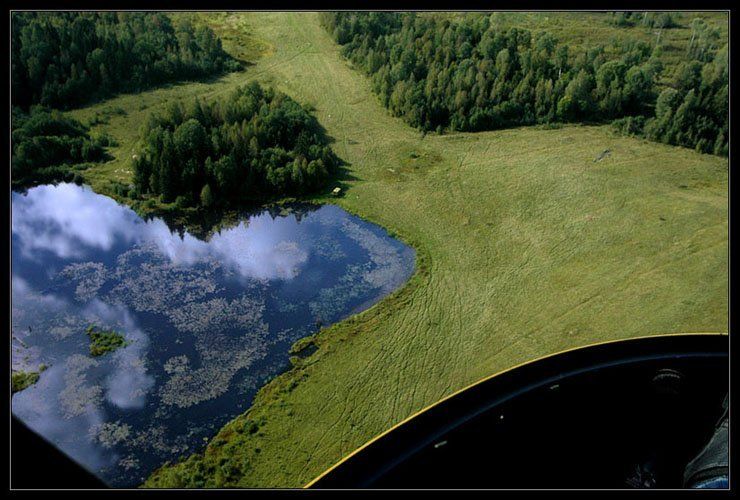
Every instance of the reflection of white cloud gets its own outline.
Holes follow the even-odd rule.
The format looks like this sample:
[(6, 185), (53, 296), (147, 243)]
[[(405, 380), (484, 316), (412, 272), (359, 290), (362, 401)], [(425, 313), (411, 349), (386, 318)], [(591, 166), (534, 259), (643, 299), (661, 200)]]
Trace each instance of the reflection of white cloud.
[(49, 367), (42, 375), (37, 383), (31, 388), (15, 394), (12, 401), (12, 413), (24, 422), (28, 427), (48, 440), (77, 462), (94, 472), (115, 463), (115, 456), (105, 452), (98, 446), (87, 438), (90, 429), (102, 424), (105, 417), (99, 409), (88, 411), (74, 418), (66, 419), (60, 415), (56, 396), (64, 389), (65, 383), (64, 374), (65, 364)]
[[(127, 308), (120, 305), (112, 306), (105, 303), (96, 298), (80, 310), (71, 303), (48, 293), (42, 294), (33, 290), (26, 281), (17, 276), (12, 276), (12, 285), (14, 310), (22, 311), (42, 309), (44, 316), (59, 312), (84, 318), (88, 323), (106, 325), (117, 325), (129, 343), (126, 348), (114, 351), (111, 355), (115, 363), (115, 367), (108, 376), (105, 383), (105, 395), (109, 402), (123, 409), (140, 408), (144, 406), (147, 393), (155, 383), (153, 377), (147, 374), (144, 360), (149, 344), (148, 336), (138, 327)], [(16, 323), (18, 319), (14, 313), (13, 322)]]
[(296, 229), (293, 217), (273, 219), (266, 213), (251, 218), (248, 226), (242, 223), (237, 226), (212, 237), (210, 243), (214, 256), (234, 266), (241, 275), (262, 279), (292, 279), (299, 273), (301, 268), (308, 260), (309, 252), (294, 240)]
[(173, 233), (162, 219), (154, 219), (147, 222), (143, 230), (142, 239), (155, 243), (160, 252), (168, 258), (173, 264), (180, 265), (192, 265), (207, 258), (209, 254), (207, 242), (198, 239), (186, 232), (182, 238), (176, 233)]
[[(16, 275), (12, 275), (11, 281), (12, 299), (11, 321), (12, 325), (12, 335), (28, 337), (39, 318), (62, 313), (67, 310), (68, 304), (66, 300), (51, 293), (42, 294), (32, 289), (24, 279)], [(12, 364), (18, 367), (27, 365), (30, 360), (25, 358), (32, 354), (26, 347), (14, 345), (12, 352)]]
[[(110, 306), (95, 298), (82, 309), (74, 304), (52, 295), (38, 293), (22, 278), (13, 275), (12, 284), (14, 308), (18, 305), (23, 309), (35, 309), (52, 316), (55, 312), (82, 318), (83, 322), (115, 327), (123, 332), (130, 345), (98, 359), (81, 354), (73, 354), (62, 363), (54, 364), (41, 374), (39, 381), (30, 388), (15, 394), (12, 401), (12, 411), (32, 429), (53, 443), (72, 458), (94, 472), (112, 465), (120, 458), (114, 453), (105, 451), (89, 437), (89, 430), (98, 427), (106, 421), (106, 415), (100, 404), (102, 396), (111, 404), (123, 409), (140, 409), (145, 405), (147, 394), (154, 385), (154, 378), (147, 373), (144, 361), (149, 344), (148, 336), (139, 328), (127, 309), (121, 305)], [(92, 369), (98, 369), (102, 362), (106, 366), (104, 378), (93, 374)], [(85, 335), (81, 328), (78, 335)]]
[(289, 218), (280, 218), (273, 220), (267, 213), (250, 218), (248, 225), (242, 222), (236, 226), (214, 234), (208, 242), (200, 240), (187, 233), (181, 238), (177, 233), (171, 232), (162, 219), (155, 219), (146, 223), (143, 238), (156, 244), (158, 248), (174, 265), (188, 265), (214, 260), (231, 267), (242, 276), (259, 279), (291, 279), (297, 275), (301, 266), (308, 260), (308, 251), (300, 247), (298, 242), (294, 241), (296, 229), (295, 222)]
[(198, 239), (187, 233), (182, 237), (169, 229), (163, 220), (155, 219), (145, 222), (130, 209), (105, 196), (97, 195), (88, 188), (69, 184), (61, 184), (54, 186), (46, 185), (30, 189), (24, 196), (13, 192), (12, 233), (25, 257), (32, 258), (35, 250), (44, 250), (52, 252), (61, 258), (81, 257), (89, 249), (107, 251), (116, 243), (137, 243), (152, 242), (174, 265), (187, 265), (216, 260), (230, 266), (242, 276), (259, 279), (293, 279), (308, 260), (309, 253), (305, 243), (295, 240), (301, 229), (296, 227), (294, 216), (274, 219), (266, 213), (252, 217), (248, 224), (243, 223), (216, 234), (207, 242)]
[(26, 280), (14, 274), (11, 279), (12, 297), (13, 305), (14, 309), (23, 310), (25, 305), (32, 305), (38, 309), (40, 305), (46, 310), (57, 311), (66, 307), (67, 303), (65, 300), (53, 294), (46, 293), (42, 294), (35, 291), (30, 287)]
[(12, 215), (12, 234), (19, 242), (24, 255), (31, 257), (33, 251), (38, 249), (50, 251), (63, 258), (79, 257), (85, 247), (109, 250), (118, 237), (130, 241), (135, 235), (135, 226), (138, 218), (134, 212), (121, 206), (110, 198), (94, 194), (89, 188), (77, 186), (73, 184), (59, 184), (54, 186), (44, 185), (30, 189), (24, 196), (13, 192)]

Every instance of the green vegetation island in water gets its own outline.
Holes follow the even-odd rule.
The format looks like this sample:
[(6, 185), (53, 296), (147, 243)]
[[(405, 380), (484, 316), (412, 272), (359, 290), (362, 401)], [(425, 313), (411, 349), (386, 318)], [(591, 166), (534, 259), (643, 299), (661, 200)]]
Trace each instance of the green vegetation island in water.
[(123, 335), (115, 331), (111, 330), (108, 331), (97, 329), (93, 324), (86, 329), (86, 332), (90, 339), (90, 353), (93, 357), (97, 357), (116, 350), (116, 349), (124, 347), (128, 344)]
[(36, 372), (29, 372), (21, 370), (12, 373), (12, 384), (11, 389), (13, 394), (29, 387), (38, 381), (41, 373), (47, 369), (46, 364), (41, 364)]

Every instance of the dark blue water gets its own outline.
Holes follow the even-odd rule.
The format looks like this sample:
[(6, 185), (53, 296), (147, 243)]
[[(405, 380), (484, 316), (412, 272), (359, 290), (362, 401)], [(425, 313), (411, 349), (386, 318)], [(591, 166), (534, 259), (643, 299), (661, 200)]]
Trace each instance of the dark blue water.
[[(237, 225), (212, 235), (207, 241), (171, 230), (162, 219), (144, 220), (111, 199), (72, 184), (34, 187), (25, 194), (12, 194), (12, 360), (14, 369), (36, 370), (41, 363), (48, 365), (37, 384), (12, 396), (12, 413), (112, 486), (136, 486), (162, 463), (199, 450), (225, 423), (248, 408), (258, 388), (289, 366), (288, 348), (295, 340), (370, 306), (402, 284), (414, 270), (414, 251), (378, 228), (334, 206), (295, 206), (247, 215)], [(90, 324), (122, 332), (130, 345), (97, 358), (91, 357), (85, 329)]]

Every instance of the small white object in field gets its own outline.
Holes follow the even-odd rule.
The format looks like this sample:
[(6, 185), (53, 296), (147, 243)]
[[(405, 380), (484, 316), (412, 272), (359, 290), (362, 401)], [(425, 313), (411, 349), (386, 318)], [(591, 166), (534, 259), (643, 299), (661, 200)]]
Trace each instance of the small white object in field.
[(339, 195), (341, 193), (341, 189), (340, 187), (336, 187), (332, 190), (332, 194), (335, 196)]

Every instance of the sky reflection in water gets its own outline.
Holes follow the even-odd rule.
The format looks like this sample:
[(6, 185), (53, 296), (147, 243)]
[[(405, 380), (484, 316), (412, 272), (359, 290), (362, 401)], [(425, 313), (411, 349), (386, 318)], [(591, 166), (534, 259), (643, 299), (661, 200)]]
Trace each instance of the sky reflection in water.
[[(12, 286), (13, 368), (34, 370), (42, 363), (49, 365), (37, 384), (13, 396), (12, 413), (113, 486), (135, 486), (162, 462), (196, 451), (227, 421), (247, 409), (258, 387), (288, 366), (288, 348), (295, 340), (315, 332), (318, 324), (329, 324), (372, 305), (409, 278), (414, 266), (414, 250), (389, 237), (386, 232), (333, 206), (293, 206), (288, 213), (261, 211), (203, 241), (187, 233), (180, 235), (159, 218), (146, 221), (113, 200), (72, 184), (34, 187), (25, 194), (12, 194)], [(129, 342), (129, 346), (98, 358), (90, 357), (84, 328), (92, 324), (121, 331)]]

